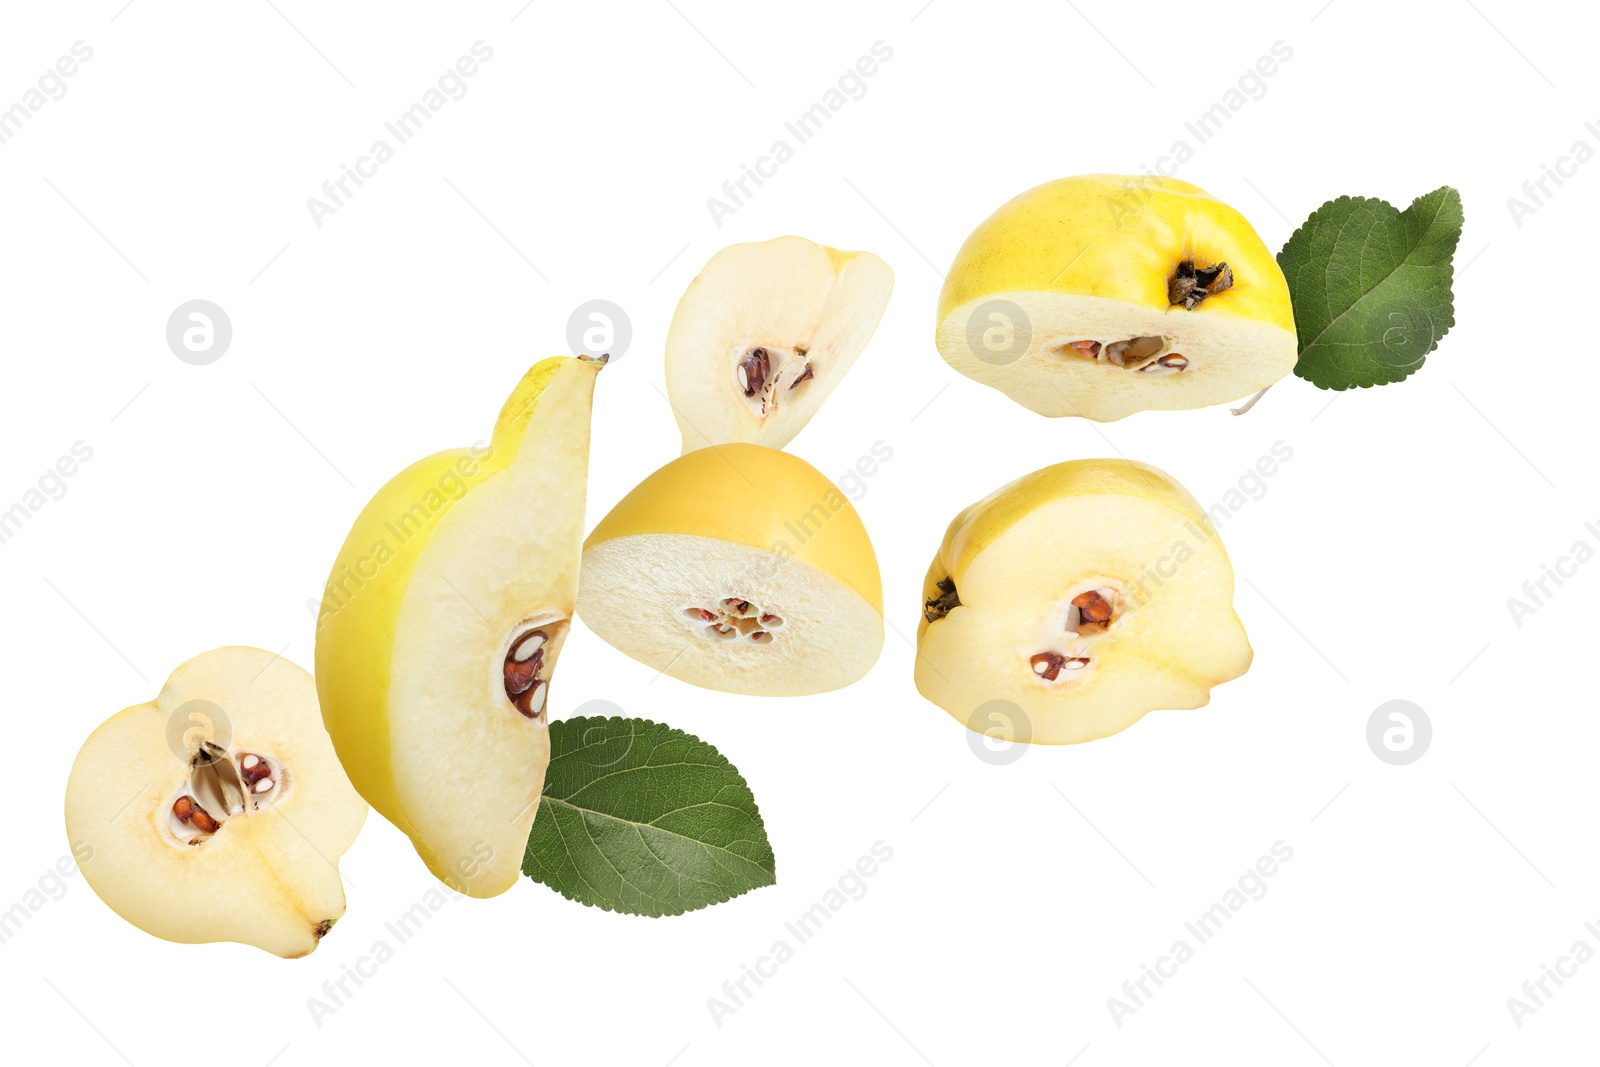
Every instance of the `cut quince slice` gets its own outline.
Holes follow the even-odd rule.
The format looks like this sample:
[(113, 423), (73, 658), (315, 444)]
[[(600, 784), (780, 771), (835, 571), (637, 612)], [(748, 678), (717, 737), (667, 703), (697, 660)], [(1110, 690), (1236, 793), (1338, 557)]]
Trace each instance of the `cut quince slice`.
[(875, 555), (861, 519), (839, 489), (803, 460), (778, 450), (750, 444), (731, 444), (689, 453), (661, 468), (632, 490), (596, 527), (585, 544), (578, 596), (578, 614), (601, 638), (636, 660), (668, 675), (705, 688), (750, 695), (789, 696), (820, 693), (847, 686), (865, 674), (879, 657), (883, 639), (881, 583)]
[(956, 256), (939, 299), (937, 346), (955, 369), (1041, 414), (1112, 421), (1146, 409), (1191, 409), (1235, 400), (1260, 391), (1290, 373), (1298, 357), (1288, 285), (1273, 255), (1241, 214), (1188, 182), (1145, 176), (1088, 175), (1055, 181), (1027, 191), (1004, 205), (972, 232)]
[(155, 700), (127, 708), (103, 723), (86, 741), (72, 767), (66, 794), (66, 829), (88, 884), (120, 916), (153, 935), (179, 943), (241, 942), (287, 958), (309, 954), (346, 909), (337, 863), (363, 825), (368, 809), (345, 775), (321, 722), (312, 675), (288, 661), (258, 648), (228, 647), (205, 653), (176, 668)]
[(717, 253), (688, 287), (675, 312), (666, 341), (666, 383), (686, 452), (731, 442), (748, 442), (781, 448), (801, 430), (840, 381), (871, 338), (886, 308), (894, 280), (890, 268), (872, 253), (841, 251), (788, 235), (764, 242), (733, 245)]
[(406, 834), (434, 874), (458, 891), (480, 897), (497, 895), (516, 883), (549, 760), (549, 683), (572, 617), (582, 539), (593, 387), (603, 360), (555, 356), (532, 367), (506, 401), (487, 448), (446, 451), (410, 466), (382, 488), (357, 518), (326, 584), (316, 643), (317, 682), (328, 732), (358, 791)]
[[(1195, 709), (1208, 703), (1210, 688), (1246, 672), (1252, 652), (1232, 604), (1233, 572), (1224, 548), (1197, 502), (1171, 478), (1152, 467), (1124, 460), (1087, 460), (1058, 464), (1018, 479), (958, 514), (926, 576), (915, 676), (918, 691), (969, 727), (1011, 740), (1055, 744), (1084, 742), (1122, 731), (1153, 709)], [(991, 717), (985, 707), (1003, 700), (1022, 712)]]

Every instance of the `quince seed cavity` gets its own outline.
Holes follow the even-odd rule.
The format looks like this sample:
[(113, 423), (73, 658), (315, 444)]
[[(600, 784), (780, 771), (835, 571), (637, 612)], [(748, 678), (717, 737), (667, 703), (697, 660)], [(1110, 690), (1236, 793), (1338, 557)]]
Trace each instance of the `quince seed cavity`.
[(1054, 682), (1064, 670), (1070, 674), (1085, 669), (1090, 663), (1089, 657), (1065, 657), (1057, 653), (1048, 651), (1033, 655), (1030, 659), (1030, 666), (1034, 673), (1045, 682)]
[(762, 609), (747, 597), (735, 595), (711, 599), (699, 605), (684, 606), (680, 613), (693, 629), (704, 638), (716, 641), (743, 639), (759, 645), (770, 644), (774, 639), (773, 631), (783, 627), (784, 619), (778, 614)]
[(1069, 619), (1069, 628), (1075, 630), (1086, 623), (1103, 627), (1109, 625), (1113, 614), (1112, 601), (1097, 590), (1090, 590), (1073, 598), (1070, 605), (1076, 609), (1077, 619)]
[(1160, 374), (1172, 372), (1179, 372), (1187, 368), (1189, 364), (1188, 358), (1178, 353), (1168, 353), (1138, 369), (1140, 373), (1149, 373)]
[(752, 398), (761, 393), (771, 370), (770, 356), (766, 348), (757, 347), (736, 366), (736, 373), (739, 385), (745, 398)]
[(178, 798), (171, 807), (172, 815), (181, 823), (191, 825), (201, 834), (208, 835), (215, 833), (221, 824), (209, 815), (192, 797), (186, 795)]
[(1157, 356), (1168, 344), (1163, 337), (1152, 335), (1144, 335), (1121, 341), (1113, 342), (1105, 346), (1102, 353), (1105, 359), (1112, 364), (1121, 367), (1134, 367), (1141, 366)]
[(1142, 335), (1105, 343), (1093, 340), (1077, 340), (1049, 346), (1050, 351), (1061, 357), (1079, 357), (1096, 362), (1104, 362), (1121, 368), (1142, 371), (1155, 370), (1159, 373), (1184, 369), (1188, 364), (1187, 357), (1174, 353), (1162, 354), (1170, 343), (1167, 338), (1157, 335)]
[(282, 789), (285, 773), (283, 765), (271, 757), (252, 752), (231, 752), (208, 739), (202, 742), (190, 760), (188, 777), (175, 795), (170, 807), (168, 828), (179, 843), (193, 846), (202, 844), (219, 831), (230, 817), (250, 815), (264, 810)]
[(528, 719), (539, 719), (547, 701), (549, 684), (549, 670), (554, 664), (546, 664), (546, 653), (550, 646), (553, 631), (566, 624), (558, 620), (548, 626), (532, 629), (522, 634), (512, 642), (505, 655), (502, 666), (502, 676), (506, 695), (518, 712)]

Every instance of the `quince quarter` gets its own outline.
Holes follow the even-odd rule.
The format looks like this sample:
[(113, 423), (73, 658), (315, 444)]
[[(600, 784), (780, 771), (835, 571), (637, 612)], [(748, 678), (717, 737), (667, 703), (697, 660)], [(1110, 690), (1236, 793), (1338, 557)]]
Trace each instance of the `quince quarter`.
[(893, 284), (892, 270), (872, 253), (842, 251), (788, 235), (759, 243), (735, 244), (715, 254), (689, 286), (676, 309), (666, 338), (666, 385), (682, 435), (684, 453), (733, 441), (781, 448), (799, 433), (842, 379), (871, 338), (885, 310)]

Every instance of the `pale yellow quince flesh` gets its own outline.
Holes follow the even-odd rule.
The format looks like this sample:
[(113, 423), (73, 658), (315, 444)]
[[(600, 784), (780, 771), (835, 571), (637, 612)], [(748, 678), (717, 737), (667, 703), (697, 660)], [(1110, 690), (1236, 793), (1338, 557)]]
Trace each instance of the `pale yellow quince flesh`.
[(1177, 482), (1153, 467), (1125, 460), (1085, 460), (1057, 464), (1016, 480), (961, 512), (951, 524), (925, 579), (914, 681), (924, 696), (973, 729), (1010, 740), (1054, 744), (1088, 741), (1121, 731), (1153, 709), (1195, 709), (1208, 703), (1211, 688), (1246, 672), (1252, 652), (1232, 604), (1234, 576), (1227, 554), (1200, 505)]
[(676, 307), (665, 343), (666, 386), (682, 436), (684, 453), (730, 442), (756, 443), (780, 449), (799, 433), (838, 384), (867, 344), (884, 313), (893, 285), (893, 272), (879, 257), (867, 252), (842, 251), (793, 235), (761, 242), (737, 244), (717, 252), (692, 282)]
[(1040, 414), (1112, 421), (1146, 409), (1189, 409), (1240, 399), (1274, 383), (1292, 370), (1298, 355), (1287, 281), (1272, 254), (1242, 214), (1188, 182), (1151, 176), (1086, 175), (1054, 181), (1020, 194), (991, 215), (965, 241), (948, 273), (938, 304), (937, 347), (950, 365)]
[(71, 769), (65, 800), (66, 827), (75, 857), (92, 889), (120, 916), (151, 934), (180, 943), (229, 941), (252, 945), (286, 958), (309, 954), (346, 910), (338, 863), (365, 821), (368, 808), (345, 775), (322, 724), (311, 674), (278, 655), (256, 648), (225, 647), (202, 654), (176, 667), (154, 700), (123, 709), (99, 726), (83, 745)]
[(464, 894), (492, 897), (516, 882), (549, 760), (547, 687), (574, 609), (583, 527), (593, 386), (602, 361), (554, 356), (529, 370), (503, 407), (488, 446), (443, 452), (414, 464), (385, 485), (359, 515), (331, 571), (318, 623), (315, 670), (325, 723), (340, 757), (361, 795), (407, 835), (434, 874)]
[(585, 544), (578, 600), (579, 617), (599, 636), (634, 659), (668, 675), (706, 688), (750, 695), (791, 696), (831, 691), (856, 681), (874, 665), (883, 643), (881, 582), (876, 558), (864, 525), (844, 494), (811, 465), (787, 453), (754, 444), (730, 444), (685, 454), (644, 479), (596, 527)]

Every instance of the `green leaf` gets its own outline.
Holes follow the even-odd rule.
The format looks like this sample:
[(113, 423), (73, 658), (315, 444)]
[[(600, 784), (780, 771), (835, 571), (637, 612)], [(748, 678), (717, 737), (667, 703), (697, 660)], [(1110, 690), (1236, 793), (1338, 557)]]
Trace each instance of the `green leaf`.
[(1322, 205), (1290, 238), (1277, 257), (1290, 289), (1300, 349), (1295, 373), (1321, 388), (1340, 390), (1398, 382), (1415, 372), (1453, 324), (1452, 259), (1464, 223), (1459, 192), (1447, 186), (1418, 198), (1403, 212), (1381, 200), (1346, 196)]
[(526, 849), (522, 872), (574, 900), (608, 910), (659, 917), (696, 910), (775, 883), (775, 859), (751, 791), (737, 769), (712, 746), (687, 733), (643, 719), (580, 717), (550, 724), (552, 752), (541, 802)]

